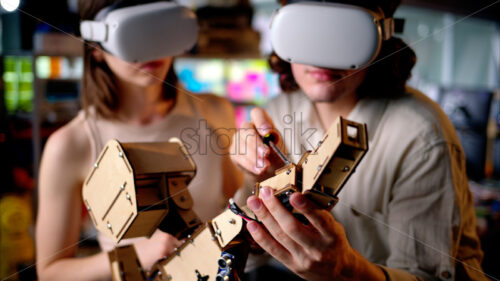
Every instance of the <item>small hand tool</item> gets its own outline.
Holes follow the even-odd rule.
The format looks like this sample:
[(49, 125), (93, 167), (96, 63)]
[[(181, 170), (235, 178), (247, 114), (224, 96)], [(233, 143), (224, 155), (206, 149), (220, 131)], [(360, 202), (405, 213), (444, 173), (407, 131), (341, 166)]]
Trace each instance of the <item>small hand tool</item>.
[(274, 133), (269, 133), (262, 137), (263, 142), (267, 145), (271, 147), (273, 150), (280, 158), (285, 164), (286, 165), (290, 164), (291, 162), (279, 148), (277, 147), (276, 142), (278, 140), (278, 136)]

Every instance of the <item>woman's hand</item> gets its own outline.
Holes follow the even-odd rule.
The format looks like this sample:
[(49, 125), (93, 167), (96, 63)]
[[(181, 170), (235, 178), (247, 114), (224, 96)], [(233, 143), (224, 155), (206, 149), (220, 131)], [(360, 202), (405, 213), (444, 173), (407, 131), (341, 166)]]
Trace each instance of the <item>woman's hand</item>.
[(134, 245), (138, 256), (144, 269), (149, 270), (153, 265), (156, 262), (160, 259), (174, 252), (175, 248), (176, 248), (182, 245), (183, 243), (170, 234), (164, 232), (157, 229), (150, 238), (138, 242)]
[(280, 136), (271, 119), (262, 108), (254, 108), (251, 112), (251, 122), (247, 122), (243, 124), (234, 136), (230, 151), (232, 161), (241, 168), (249, 172), (262, 178), (266, 178), (272, 175), (272, 171), (268, 173), (269, 168), (277, 168), (283, 164), (269, 146), (262, 141), (262, 137), (271, 134), (278, 140), (276, 144), (283, 152), (284, 146)]
[(291, 195), (290, 201), (293, 207), (307, 218), (310, 224), (305, 225), (296, 219), (281, 203), (272, 193), (270, 187), (263, 187), (260, 192), (261, 199), (254, 196), (249, 197), (247, 201), (248, 206), (252, 209), (262, 223), (262, 225), (256, 222), (248, 222), (247, 228), (255, 241), (265, 250), (302, 278), (309, 280), (385, 280), (385, 276), (381, 268), (369, 262), (349, 245), (342, 225), (337, 222), (328, 210), (321, 209), (299, 192)]

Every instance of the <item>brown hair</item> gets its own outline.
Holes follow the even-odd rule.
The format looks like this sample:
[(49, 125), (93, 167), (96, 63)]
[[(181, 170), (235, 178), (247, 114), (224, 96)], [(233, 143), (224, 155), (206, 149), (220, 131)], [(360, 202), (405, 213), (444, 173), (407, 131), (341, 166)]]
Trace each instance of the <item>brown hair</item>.
[[(82, 106), (87, 113), (90, 106), (93, 106), (98, 114), (103, 117), (112, 119), (116, 117), (116, 111), (120, 105), (117, 92), (117, 87), (114, 81), (114, 75), (108, 66), (105, 61), (97, 61), (92, 53), (97, 48), (101, 48), (97, 43), (84, 41), (84, 72), (82, 82), (82, 93), (81, 98)], [(93, 20), (99, 11), (106, 7), (118, 2), (118, 0), (79, 0), (79, 12), (81, 20)], [(167, 85), (176, 85), (177, 79), (173, 66), (172, 65), (165, 79), (164, 92), (164, 98), (166, 99), (175, 97), (176, 90)], [(137, 0), (133, 2), (137, 4), (144, 3), (153, 2), (155, 1)]]
[[(410, 77), (412, 69), (416, 62), (416, 56), (413, 50), (403, 41), (395, 36), (382, 43), (381, 51), (373, 62), (366, 68), (367, 72), (364, 80), (358, 89), (358, 95), (361, 97), (390, 97), (404, 94), (406, 82)], [(270, 56), (269, 63), (272, 70), (278, 73), (280, 86), (284, 92), (288, 93), (296, 91), (300, 89), (293, 76), (290, 63), (285, 61), (280, 58), (273, 52)], [(344, 0), (342, 1), (333, 1), (337, 2), (361, 6), (373, 10), (378, 11), (382, 10), (384, 14), (388, 17), (392, 16), (401, 0), (381, 0), (377, 1), (357, 0)], [(286, 4), (288, 0), (281, 0), (281, 4)]]

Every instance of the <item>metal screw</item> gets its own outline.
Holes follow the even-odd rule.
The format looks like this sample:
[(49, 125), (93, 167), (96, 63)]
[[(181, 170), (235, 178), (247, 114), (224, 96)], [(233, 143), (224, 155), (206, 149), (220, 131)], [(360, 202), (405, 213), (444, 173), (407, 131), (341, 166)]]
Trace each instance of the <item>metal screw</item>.
[(343, 170), (341, 171), (345, 172), (349, 171), (350, 168), (348, 166), (344, 166)]
[(323, 166), (322, 165), (318, 165), (317, 170), (320, 171), (321, 171), (321, 170)]
[(119, 152), (119, 157), (122, 158), (123, 158), (123, 153), (121, 152)]
[(289, 175), (291, 172), (291, 170), (287, 170), (286, 174)]
[(94, 168), (98, 168), (98, 164), (96, 162), (94, 165)]
[(231, 218), (229, 221), (230, 224), (235, 224), (236, 223), (235, 219)]
[(213, 241), (216, 239), (215, 236), (212, 236), (211, 239)]
[(127, 193), (126, 195), (126, 199), (129, 200), (131, 200), (131, 196)]
[(112, 229), (110, 228), (112, 227), (110, 223), (108, 223), (107, 226), (108, 229)]
[(122, 190), (124, 190), (125, 186), (123, 185), (121, 185), (120, 188)]
[(89, 206), (87, 206), (87, 211), (90, 211), (91, 209), (91, 207)]
[(167, 276), (168, 280), (172, 280), (172, 276), (170, 275)]

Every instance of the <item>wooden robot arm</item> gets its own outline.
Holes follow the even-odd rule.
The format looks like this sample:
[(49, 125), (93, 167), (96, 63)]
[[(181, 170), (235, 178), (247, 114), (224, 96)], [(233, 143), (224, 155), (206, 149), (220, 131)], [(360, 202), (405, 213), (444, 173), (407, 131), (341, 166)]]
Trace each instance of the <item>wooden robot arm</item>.
[[(112, 140), (101, 154), (95, 168), (88, 177), (84, 187), (84, 199), (94, 222), (100, 231), (105, 232), (117, 241), (123, 238), (151, 235), (158, 226), (162, 229), (180, 238), (186, 238), (182, 246), (176, 249), (175, 253), (157, 262), (147, 277), (140, 265), (134, 250), (117, 248), (110, 254), (114, 280), (141, 281), (145, 280), (180, 281), (239, 281), (244, 268), (252, 240), (245, 227), (246, 220), (257, 220), (247, 207), (240, 208), (230, 200), (229, 208), (211, 221), (201, 224), (195, 214), (191, 211), (192, 201), (186, 186), (194, 175), (194, 164), (182, 145), (177, 142), (171, 143), (149, 144), (157, 148), (155, 157), (151, 157), (151, 148), (142, 144), (121, 144)], [(275, 176), (256, 184), (255, 194), (259, 197), (259, 189), (264, 186), (270, 186), (283, 205), (295, 213), (289, 202), (290, 195), (294, 192), (302, 192), (319, 206), (325, 208), (332, 208), (338, 200), (338, 194), (369, 148), (366, 125), (346, 120), (340, 117), (330, 128), (316, 148), (312, 151), (305, 153), (297, 165), (286, 160), (286, 165), (275, 172)], [(141, 151), (137, 150), (130, 158), (123, 157), (123, 152), (132, 147), (142, 147)], [(106, 160), (106, 154), (114, 149), (122, 160)], [(138, 214), (156, 211), (162, 209), (161, 215), (152, 214), (143, 219)], [(140, 173), (133, 169), (133, 162), (149, 169), (136, 168)], [(104, 199), (102, 195), (109, 188), (117, 186), (119, 190), (107, 191)], [(122, 186), (135, 188), (124, 193)], [(304, 222), (305, 218), (296, 212), (296, 217)], [(133, 199), (127, 198), (130, 193), (136, 194)], [(137, 184), (137, 179), (144, 180), (144, 184)], [(103, 170), (97, 170), (100, 165), (105, 165)], [(98, 212), (92, 211), (94, 205), (98, 208)], [(146, 173), (152, 171), (155, 166), (155, 173)], [(132, 215), (126, 217), (127, 211)], [(166, 213), (173, 214), (170, 218)], [(164, 153), (168, 151), (177, 153)], [(170, 202), (165, 204), (157, 202)]]

